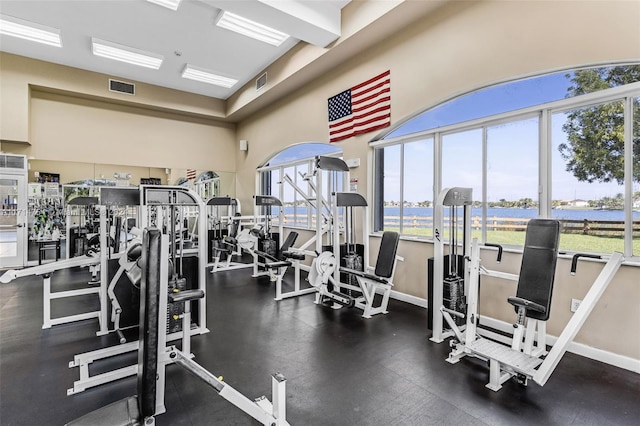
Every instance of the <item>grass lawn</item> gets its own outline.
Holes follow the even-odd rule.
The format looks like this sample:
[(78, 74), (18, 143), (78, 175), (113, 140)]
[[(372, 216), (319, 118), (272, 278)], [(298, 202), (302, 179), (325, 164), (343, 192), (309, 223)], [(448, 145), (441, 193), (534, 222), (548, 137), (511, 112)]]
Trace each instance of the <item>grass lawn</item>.
[[(612, 237), (577, 234), (573, 233), (562, 233), (560, 239), (560, 251), (568, 251), (598, 253), (610, 253), (614, 251), (624, 252), (624, 239), (620, 236), (612, 236)], [(487, 231), (487, 242), (505, 245), (509, 245), (524, 246), (525, 232), (521, 231)], [(411, 235), (432, 237), (432, 229), (424, 228), (411, 228), (412, 233), (407, 235)], [(640, 237), (634, 235), (633, 242), (633, 254), (640, 254)], [(475, 229), (472, 233), (472, 238), (481, 238), (481, 232)], [(385, 230), (394, 231), (398, 232), (400, 228), (385, 228)], [(445, 241), (448, 241), (448, 235), (444, 235)]]

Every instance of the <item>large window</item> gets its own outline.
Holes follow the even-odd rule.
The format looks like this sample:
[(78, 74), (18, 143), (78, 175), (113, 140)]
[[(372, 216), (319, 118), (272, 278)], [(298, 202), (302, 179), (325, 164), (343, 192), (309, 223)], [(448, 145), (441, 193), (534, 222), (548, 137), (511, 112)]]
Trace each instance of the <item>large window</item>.
[[(451, 186), (473, 188), (472, 234), (483, 241), (518, 247), (523, 244), (526, 224), (532, 217), (557, 218), (562, 224), (561, 250), (606, 253), (621, 251), (627, 256), (640, 254), (640, 167), (637, 162), (640, 151), (640, 65), (633, 65), (571, 71), (514, 82), (477, 91), (426, 111), (394, 130), (386, 138), (371, 143), (374, 149), (376, 208), (374, 222), (375, 230), (398, 229), (404, 234), (431, 236), (432, 223), (410, 219), (432, 215), (432, 206), (408, 204), (412, 200), (407, 183), (415, 173), (427, 177), (422, 189), (428, 193), (426, 200), (435, 200), (440, 190)], [(415, 141), (430, 141), (429, 149), (405, 155)]]

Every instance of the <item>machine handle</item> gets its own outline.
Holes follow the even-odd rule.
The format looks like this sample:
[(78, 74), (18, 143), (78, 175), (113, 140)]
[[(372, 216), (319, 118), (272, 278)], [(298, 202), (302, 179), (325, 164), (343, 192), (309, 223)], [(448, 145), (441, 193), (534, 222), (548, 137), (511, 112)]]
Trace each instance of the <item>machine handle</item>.
[(497, 259), (496, 258), (497, 263), (500, 263), (501, 261), (503, 251), (503, 247), (501, 245), (492, 243), (485, 243), (484, 245), (487, 247), (493, 247), (498, 248), (498, 252)]
[(576, 273), (578, 259), (581, 257), (597, 259), (601, 259), (603, 258), (599, 255), (588, 254), (582, 253), (577, 253), (573, 256), (572, 260), (571, 271), (570, 270), (571, 275), (575, 275)]

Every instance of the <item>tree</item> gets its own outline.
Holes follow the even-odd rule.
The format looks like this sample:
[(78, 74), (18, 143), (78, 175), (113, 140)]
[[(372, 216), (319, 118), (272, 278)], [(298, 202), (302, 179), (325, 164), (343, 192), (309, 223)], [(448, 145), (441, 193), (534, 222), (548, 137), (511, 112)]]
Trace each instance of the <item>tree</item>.
[[(567, 161), (566, 170), (572, 173), (579, 181), (594, 182), (609, 182), (614, 181), (624, 184), (624, 104), (620, 100), (576, 110), (569, 112), (563, 130), (567, 135), (567, 142), (560, 144), (558, 148), (563, 159)], [(581, 70), (567, 76), (573, 84), (568, 88), (567, 98), (640, 81), (640, 65)], [(634, 122), (633, 151), (636, 156), (640, 156), (640, 103), (636, 97), (634, 104)], [(640, 160), (634, 163), (634, 181), (640, 182)]]

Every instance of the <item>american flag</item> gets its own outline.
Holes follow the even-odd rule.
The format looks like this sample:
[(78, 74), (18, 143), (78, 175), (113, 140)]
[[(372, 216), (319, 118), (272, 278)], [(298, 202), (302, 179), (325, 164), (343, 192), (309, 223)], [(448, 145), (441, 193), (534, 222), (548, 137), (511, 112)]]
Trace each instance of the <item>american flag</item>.
[(187, 180), (192, 180), (196, 178), (196, 170), (194, 169), (187, 169), (186, 176)]
[(330, 142), (337, 142), (353, 136), (390, 126), (390, 69), (383, 73), (328, 99), (329, 133)]

